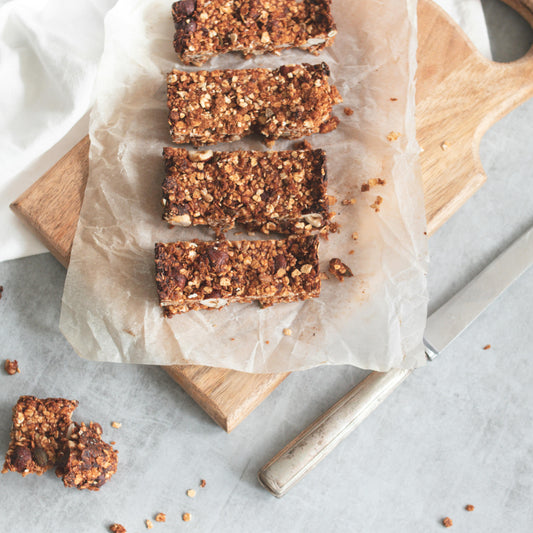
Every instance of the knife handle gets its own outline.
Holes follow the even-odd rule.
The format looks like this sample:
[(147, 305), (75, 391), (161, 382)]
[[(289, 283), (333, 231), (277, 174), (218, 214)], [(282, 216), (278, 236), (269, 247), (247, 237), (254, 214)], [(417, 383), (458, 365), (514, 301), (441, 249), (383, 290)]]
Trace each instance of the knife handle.
[(258, 476), (259, 482), (277, 497), (281, 497), (323, 459), (369, 415), (391, 393), (408, 377), (412, 370), (394, 369), (384, 373), (373, 372), (312, 423), (259, 470)]

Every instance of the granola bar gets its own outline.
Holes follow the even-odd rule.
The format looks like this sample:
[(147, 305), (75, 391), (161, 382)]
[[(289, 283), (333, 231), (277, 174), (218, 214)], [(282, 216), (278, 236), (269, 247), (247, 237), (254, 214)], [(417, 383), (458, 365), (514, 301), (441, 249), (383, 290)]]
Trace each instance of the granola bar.
[(332, 44), (337, 32), (330, 10), (331, 0), (182, 0), (172, 5), (172, 13), (175, 27), (174, 46), (182, 61), (186, 64), (200, 66), (213, 56), (229, 52), (241, 52), (246, 57), (293, 47), (305, 49), (316, 55), (325, 47)]
[(229, 303), (257, 301), (264, 306), (282, 302), (291, 302), (319, 296), (320, 286), (318, 263), (318, 239), (316, 235), (299, 237), (291, 237), (285, 240), (231, 241), (208, 242), (195, 240), (190, 242), (157, 243), (155, 247), (156, 282), (160, 303), (167, 316), (192, 310), (220, 308)]
[(71, 423), (71, 416), (79, 402), (58, 398), (39, 399), (32, 396), (21, 396), (13, 409), (13, 423), (11, 431), (11, 439), (2, 472), (13, 471), (18, 472), (25, 476), (30, 473), (42, 474), (49, 469), (56, 463), (58, 454), (65, 442), (68, 429)]
[(96, 491), (116, 472), (118, 463), (117, 451), (101, 439), (102, 429), (99, 424), (91, 422), (88, 427), (83, 423), (77, 424), (71, 433), (59, 461), (60, 465), (56, 470), (56, 475), (62, 478), (65, 486)]
[(328, 222), (328, 205), (326, 195), (327, 180), (324, 150), (263, 152), (255, 151), (216, 152), (209, 151), (192, 152), (179, 148), (167, 147), (162, 151), (165, 159), (166, 175), (163, 185), (163, 219), (172, 224), (183, 226), (206, 225), (224, 230), (232, 228), (238, 222), (249, 230), (259, 230), (266, 234), (273, 232), (296, 234), (308, 233), (315, 228), (323, 228)]
[(236, 70), (223, 70), (188, 72), (174, 70), (167, 75), (167, 102), (169, 110), (169, 123), (172, 140), (177, 143), (191, 143), (196, 146), (238, 140), (252, 133), (259, 133), (271, 142), (281, 137), (295, 139), (315, 133), (326, 133), (335, 129), (339, 121), (331, 115), (333, 105), (342, 101), (337, 89), (328, 83), (329, 67), (324, 63), (315, 65), (308, 64), (284, 66), (277, 69), (260, 68)]

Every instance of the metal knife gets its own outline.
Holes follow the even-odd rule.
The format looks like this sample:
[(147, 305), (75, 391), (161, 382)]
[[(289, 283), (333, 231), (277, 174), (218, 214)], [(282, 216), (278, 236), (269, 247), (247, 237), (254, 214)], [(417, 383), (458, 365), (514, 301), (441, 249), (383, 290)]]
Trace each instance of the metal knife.
[[(346, 437), (408, 377), (412, 370), (400, 369), (393, 369), (387, 372), (373, 372), (311, 424), (260, 469), (258, 476), (260, 483), (276, 496), (281, 497), (313, 468)], [(433, 360), (485, 310), (504, 290), (533, 264), (533, 226), (493, 261), (467, 285), (428, 318), (424, 338), (427, 359)]]

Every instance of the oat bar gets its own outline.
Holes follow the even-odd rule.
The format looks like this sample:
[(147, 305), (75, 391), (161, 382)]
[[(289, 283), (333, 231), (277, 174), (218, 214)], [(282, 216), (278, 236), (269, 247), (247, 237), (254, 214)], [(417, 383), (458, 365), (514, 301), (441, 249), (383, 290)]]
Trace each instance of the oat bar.
[(331, 0), (182, 0), (173, 4), (172, 13), (175, 27), (174, 46), (182, 61), (186, 64), (200, 66), (213, 56), (228, 52), (242, 52), (245, 57), (295, 47), (308, 50), (316, 55), (325, 47), (331, 45), (337, 32), (330, 10)]
[(42, 474), (49, 469), (53, 467), (57, 460), (58, 455), (65, 442), (68, 429), (71, 423), (71, 416), (79, 402), (58, 398), (39, 399), (32, 396), (21, 396), (13, 409), (13, 422), (11, 432), (11, 439), (2, 472), (12, 471), (19, 472), (24, 476), (30, 473)]
[(284, 66), (277, 69), (256, 68), (252, 69), (186, 72), (174, 70), (167, 75), (167, 90), (170, 132), (173, 142), (200, 145), (238, 140), (252, 133), (259, 133), (269, 141), (284, 138), (295, 139), (315, 133), (326, 133), (336, 128), (339, 120), (331, 115), (333, 105), (342, 101), (337, 89), (328, 83), (329, 69), (325, 63), (314, 65), (307, 64)]
[(83, 423), (75, 425), (74, 429), (70, 433), (68, 440), (59, 459), (60, 465), (56, 471), (56, 475), (62, 478), (65, 486), (96, 491), (116, 472), (118, 463), (118, 452), (101, 439), (102, 429), (99, 424), (91, 422), (88, 427)]
[(195, 240), (190, 242), (157, 243), (155, 247), (156, 282), (160, 303), (167, 316), (192, 310), (218, 308), (230, 303), (257, 301), (264, 306), (282, 302), (291, 302), (319, 296), (320, 288), (318, 261), (318, 239), (316, 235), (299, 237), (291, 237), (285, 240), (229, 241), (208, 242)]
[(326, 195), (327, 180), (324, 150), (303, 150), (262, 152), (256, 151), (214, 152), (210, 151), (192, 152), (179, 148), (166, 147), (163, 151), (167, 176), (163, 183), (163, 219), (172, 224), (183, 226), (206, 225), (224, 230), (232, 228), (235, 223), (243, 224), (248, 230), (259, 230), (266, 234), (273, 232), (296, 234), (308, 233), (315, 228), (323, 228), (328, 222), (328, 205)]

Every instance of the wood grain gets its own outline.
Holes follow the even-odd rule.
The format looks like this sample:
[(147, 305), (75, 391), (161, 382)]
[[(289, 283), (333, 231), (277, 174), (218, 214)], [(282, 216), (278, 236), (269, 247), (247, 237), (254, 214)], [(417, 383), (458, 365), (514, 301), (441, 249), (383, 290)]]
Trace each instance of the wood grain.
[[(419, 0), (419, 44), (417, 86), (417, 137), (424, 150), (420, 157), (429, 234), (434, 233), (482, 184), (486, 178), (479, 159), (479, 142), (484, 132), (503, 115), (533, 95), (533, 48), (521, 59), (509, 64), (499, 64), (483, 59), (458, 26), (430, 0)], [(67, 267), (87, 177), (89, 141), (87, 136), (12, 204), (14, 211), (30, 224), (57, 259)], [(175, 365), (165, 369), (216, 422), (229, 433), (286, 378), (288, 374), (257, 375), (209, 367)], [(533, 25), (533, 0), (506, 0)]]

